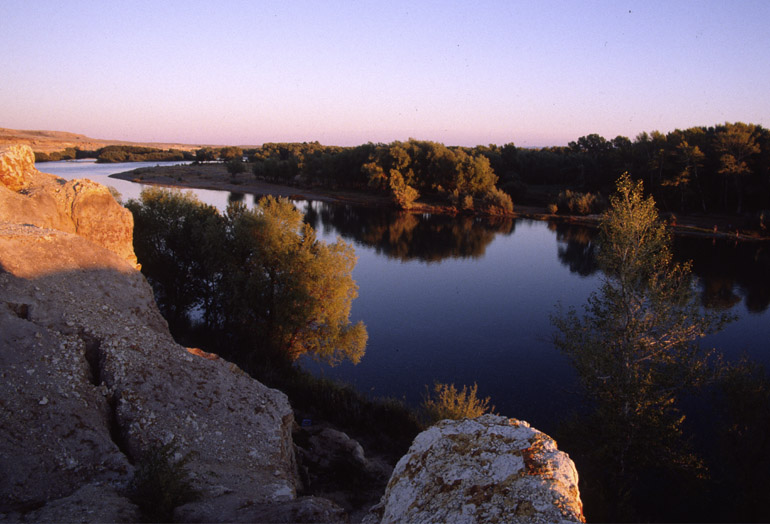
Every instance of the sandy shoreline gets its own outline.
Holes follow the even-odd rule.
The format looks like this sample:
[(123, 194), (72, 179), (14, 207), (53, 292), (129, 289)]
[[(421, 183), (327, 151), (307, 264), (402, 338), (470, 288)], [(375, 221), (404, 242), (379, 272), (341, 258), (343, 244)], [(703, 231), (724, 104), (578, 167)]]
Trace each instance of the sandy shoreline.
[[(353, 191), (334, 191), (323, 188), (289, 186), (271, 183), (256, 179), (249, 173), (238, 174), (234, 182), (223, 164), (204, 164), (200, 165), (185, 165), (143, 168), (111, 175), (109, 177), (145, 184), (185, 189), (204, 189), (236, 192), (264, 196), (271, 196), (374, 207), (392, 207), (391, 201), (383, 196)], [(770, 237), (761, 235), (756, 231), (731, 229), (731, 222), (734, 218), (722, 216), (691, 216), (677, 215), (676, 223), (671, 226), (674, 234), (712, 238), (729, 238), (742, 241), (770, 241)], [(600, 215), (578, 216), (549, 214), (544, 207), (514, 205), (514, 211), (510, 217), (565, 222), (596, 227), (599, 223)], [(418, 204), (409, 212), (426, 213), (457, 214), (453, 207), (425, 204)]]

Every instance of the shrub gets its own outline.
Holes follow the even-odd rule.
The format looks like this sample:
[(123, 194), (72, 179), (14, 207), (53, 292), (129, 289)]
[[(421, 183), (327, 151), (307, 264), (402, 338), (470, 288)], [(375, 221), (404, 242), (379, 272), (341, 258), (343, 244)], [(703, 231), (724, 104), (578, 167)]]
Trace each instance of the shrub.
[(548, 213), (552, 214), (556, 214), (558, 211), (558, 206), (554, 203), (552, 203), (548, 205), (547, 208)]
[(463, 386), (462, 390), (458, 391), (454, 384), (444, 384), (436, 382), (433, 389), (434, 397), (427, 390), (422, 405), (423, 413), (428, 423), (432, 424), (444, 419), (458, 420), (464, 418), (475, 418), (494, 410), (494, 406), (489, 406), (490, 398), (478, 399), (477, 394), (477, 386), (476, 382), (472, 387)]
[(462, 203), (463, 201), (462, 206), (463, 210), (472, 210), (474, 206), (473, 196), (469, 195), (465, 195), (463, 198)]
[(599, 213), (603, 211), (607, 206), (606, 199), (598, 194), (574, 192), (570, 190), (566, 190), (559, 193), (555, 204), (558, 210), (566, 214), (585, 215)]
[(144, 452), (137, 466), (130, 488), (131, 499), (138, 505), (148, 519), (158, 522), (170, 522), (175, 507), (198, 499), (201, 495), (192, 485), (188, 472), (185, 467), (192, 457), (190, 452), (176, 460), (178, 451), (175, 445), (169, 444), (152, 446)]
[(492, 188), (485, 192), (482, 198), (482, 209), (489, 214), (507, 214), (513, 212), (513, 203), (510, 195), (497, 188)]

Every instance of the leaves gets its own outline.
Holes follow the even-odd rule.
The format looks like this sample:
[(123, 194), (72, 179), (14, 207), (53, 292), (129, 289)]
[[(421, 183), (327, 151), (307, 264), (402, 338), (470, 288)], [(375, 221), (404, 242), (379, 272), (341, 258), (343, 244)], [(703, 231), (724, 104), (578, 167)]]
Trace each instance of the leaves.
[(329, 245), (316, 239), (314, 230), (302, 221), (302, 216), (289, 201), (266, 197), (253, 210), (238, 202), (231, 203), (224, 217), (214, 208), (200, 203), (190, 194), (152, 188), (142, 193), (142, 202), (130, 202), (129, 207), (135, 215), (135, 245), (145, 273), (153, 286), (161, 309), (167, 317), (185, 318), (194, 308), (201, 312), (206, 325), (251, 341), (242, 351), (249, 353), (268, 352), (292, 362), (305, 353), (335, 365), (346, 358), (357, 364), (364, 354), (367, 336), (363, 323), (352, 324), (349, 319), (352, 302), (357, 297), (357, 286), (351, 274), (357, 260), (353, 248), (341, 240)]

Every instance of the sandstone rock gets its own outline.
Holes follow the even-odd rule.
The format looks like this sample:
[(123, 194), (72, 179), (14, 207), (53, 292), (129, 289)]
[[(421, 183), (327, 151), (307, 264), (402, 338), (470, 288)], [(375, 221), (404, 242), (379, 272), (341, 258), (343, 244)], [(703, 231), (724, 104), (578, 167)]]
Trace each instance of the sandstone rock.
[[(1, 226), (0, 236), (0, 304), (2, 376), (0, 408), (4, 422), (0, 431), (0, 468), (6, 473), (0, 486), (0, 511), (23, 509), (73, 493), (83, 484), (97, 480), (122, 489), (132, 473), (126, 456), (135, 462), (150, 445), (171, 442), (194, 457), (188, 467), (194, 482), (204, 495), (200, 508), (220, 497), (238, 507), (250, 504), (270, 505), (295, 500), (297, 479), (291, 435), (293, 415), (285, 395), (256, 382), (231, 363), (194, 355), (174, 342), (153, 301), (152, 291), (143, 276), (117, 255), (73, 234), (27, 226)], [(185, 513), (193, 520), (196, 505), (192, 503)]]
[(0, 148), (0, 186), (3, 186), (14, 192), (18, 192), (23, 190), (29, 185), (31, 177), (36, 170), (34, 164), (34, 154), (28, 146), (14, 145)]
[(368, 523), (389, 523), (404, 522), (417, 523), (530, 522), (534, 523), (583, 521), (577, 474), (573, 463), (565, 453), (559, 452), (554, 441), (525, 422), (492, 415), (485, 415), (478, 418), (459, 421), (442, 421), (416, 437), (409, 451), (396, 465), (383, 498), (364, 521)]
[(133, 218), (130, 212), (117, 203), (106, 187), (89, 180), (66, 180), (35, 170), (34, 156), (29, 146), (12, 146), (0, 150), (0, 222), (27, 224), (74, 233), (114, 252), (136, 267), (137, 261), (133, 249)]

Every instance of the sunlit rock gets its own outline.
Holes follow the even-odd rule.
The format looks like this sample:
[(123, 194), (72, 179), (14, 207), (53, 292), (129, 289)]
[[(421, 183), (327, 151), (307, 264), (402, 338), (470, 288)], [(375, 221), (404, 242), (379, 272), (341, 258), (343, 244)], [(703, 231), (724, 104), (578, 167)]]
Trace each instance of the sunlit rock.
[(368, 523), (409, 523), (568, 522), (583, 522), (582, 507), (578, 489), (578, 476), (573, 463), (565, 453), (559, 452), (553, 439), (531, 427), (525, 422), (493, 415), (485, 415), (478, 418), (459, 421), (445, 420), (418, 435), (407, 454), (397, 464), (382, 500), (364, 521)]
[(12, 146), (0, 150), (0, 222), (27, 224), (74, 233), (114, 252), (136, 267), (137, 261), (133, 249), (133, 217), (129, 211), (116, 202), (107, 187), (86, 179), (68, 181), (50, 174), (41, 173), (34, 167), (34, 156), (29, 146)]

